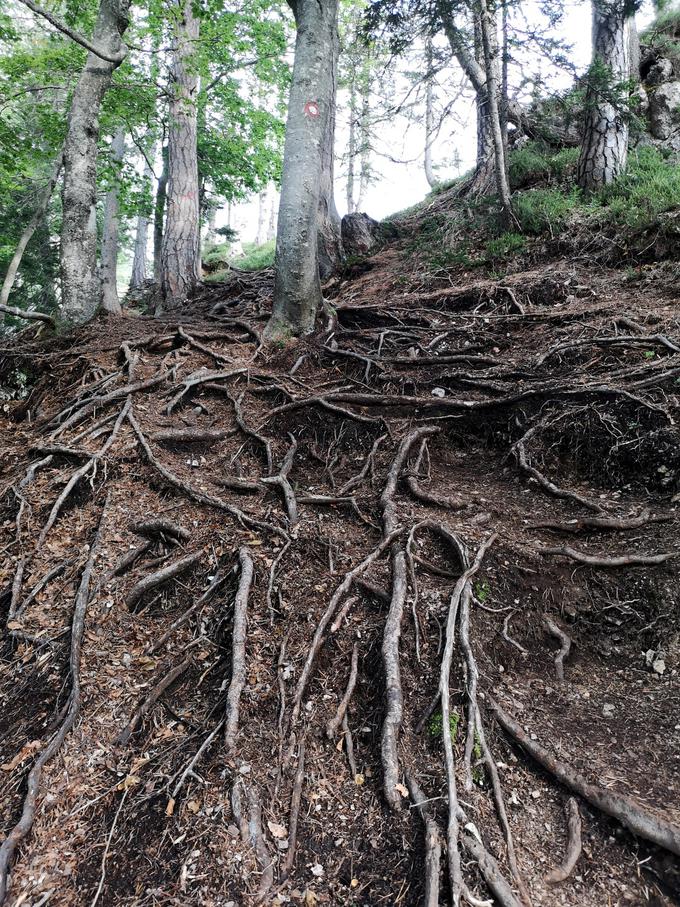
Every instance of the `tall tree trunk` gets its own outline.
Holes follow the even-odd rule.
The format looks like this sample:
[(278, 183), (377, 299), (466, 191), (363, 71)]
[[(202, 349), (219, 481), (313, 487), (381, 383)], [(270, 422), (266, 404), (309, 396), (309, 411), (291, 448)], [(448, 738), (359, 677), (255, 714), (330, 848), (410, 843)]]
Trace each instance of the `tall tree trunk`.
[(437, 183), (432, 161), (432, 145), (434, 137), (434, 121), (433, 112), (434, 90), (432, 68), (432, 60), (433, 60), (431, 39), (427, 39), (426, 46), (425, 60), (426, 62), (425, 131), (424, 164), (425, 176), (430, 187), (434, 188)]
[(329, 127), (335, 88), (335, 75), (328, 61), (335, 58), (337, 11), (337, 0), (295, 0), (292, 6), (297, 24), (295, 58), (288, 111), (277, 234), (273, 312), (265, 334), (271, 339), (312, 332), (317, 313), (322, 301), (318, 262), (318, 244), (319, 208), (324, 154), (327, 150)]
[(161, 268), (165, 210), (166, 205), (168, 174), (168, 145), (162, 145), (162, 167), (160, 176), (157, 184), (154, 208), (153, 253), (154, 281), (159, 285), (161, 281)]
[(336, 10), (333, 26), (332, 55), (329, 69), (332, 80), (332, 89), (321, 154), (322, 164), (319, 199), (318, 250), (318, 262), (320, 278), (324, 282), (339, 268), (342, 258), (341, 219), (337, 210), (334, 193), (334, 164), (337, 80), (337, 69), (339, 53), (339, 38), (337, 24), (337, 0), (333, 0)]
[(356, 206), (356, 211), (362, 211), (371, 176), (370, 163), (371, 146), (370, 123), (370, 100), (371, 84), (370, 61), (367, 55), (362, 65), (360, 92), (361, 96), (361, 113), (359, 122), (360, 130), (360, 168), (359, 191)]
[(593, 61), (589, 74), (585, 105), (585, 120), (583, 140), (578, 165), (577, 176), (580, 187), (587, 191), (595, 191), (612, 182), (625, 170), (627, 159), (629, 128), (627, 116), (621, 105), (612, 103), (602, 83), (605, 79), (609, 90), (628, 79), (630, 74), (628, 32), (625, 11), (625, 0), (593, 0)]
[(267, 241), (273, 241), (276, 237), (277, 202), (277, 191), (275, 185), (271, 184), (271, 203), (268, 227), (267, 232)]
[(637, 86), (640, 81), (640, 67), (641, 57), (640, 40), (636, 22), (635, 13), (628, 18), (628, 42), (629, 64), (629, 76)]
[[(19, 267), (26, 248), (37, 228), (45, 216), (57, 181), (63, 164), (63, 149), (60, 149), (40, 198), (37, 206), (30, 220), (24, 229), (8, 267), (0, 292), (0, 306), (6, 306), (15, 283)], [(0, 326), (4, 321), (4, 312), (0, 311)]]
[(258, 246), (263, 244), (265, 240), (266, 211), (267, 193), (266, 189), (263, 189), (258, 195), (258, 217), (256, 239), (256, 243)]
[(346, 187), (346, 200), (348, 213), (351, 214), (356, 211), (354, 195), (356, 146), (357, 118), (357, 103), (356, 80), (356, 73), (353, 72), (351, 78), (349, 104), (349, 125), (348, 148), (348, 161)]
[(501, 126), (499, 99), (499, 89), (497, 77), (497, 53), (498, 47), (495, 18), (491, 19), (486, 0), (479, 0), (479, 18), (488, 94), (489, 116), (494, 152), (494, 166), (496, 186), (500, 204), (500, 218), (506, 228), (511, 226), (513, 218)]
[[(147, 262), (149, 217), (148, 212), (145, 210), (137, 215), (134, 251), (130, 288), (138, 289), (143, 286), (147, 278), (146, 266)], [(153, 172), (147, 161), (144, 171), (144, 180), (150, 187), (153, 176)]]
[[(63, 214), (61, 240), (62, 308), (67, 321), (84, 322), (94, 315), (102, 301), (102, 286), (97, 264), (96, 174), (99, 127), (99, 114), (103, 98), (110, 85), (112, 74), (119, 63), (105, 61), (90, 51), (73, 95), (64, 148), (64, 175), (62, 197)], [(93, 35), (93, 44), (113, 57), (119, 56), (122, 63), (124, 47), (122, 37), (128, 25), (129, 0), (101, 0)]]
[(173, 51), (168, 141), (168, 177), (165, 226), (161, 257), (161, 285), (164, 299), (163, 308), (170, 311), (181, 307), (193, 290), (199, 278), (200, 228), (197, 147), (197, 109), (198, 77), (195, 64), (195, 45), (199, 36), (199, 20), (194, 15), (191, 0), (180, 0), (180, 5), (175, 7), (176, 18)]
[(110, 314), (118, 315), (122, 312), (117, 290), (117, 264), (119, 244), (119, 187), (120, 167), (124, 158), (125, 146), (125, 129), (121, 126), (117, 130), (113, 138), (111, 149), (111, 156), (117, 171), (114, 177), (114, 181), (106, 196), (104, 210), (102, 230), (101, 263), (102, 297), (102, 309)]

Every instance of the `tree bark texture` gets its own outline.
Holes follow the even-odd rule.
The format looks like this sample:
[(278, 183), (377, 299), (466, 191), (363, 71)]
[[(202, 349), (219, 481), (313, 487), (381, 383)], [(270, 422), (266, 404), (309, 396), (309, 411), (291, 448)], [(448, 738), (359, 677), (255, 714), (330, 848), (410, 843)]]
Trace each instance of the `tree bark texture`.
[(595, 191), (612, 182), (625, 170), (627, 159), (629, 128), (627, 116), (619, 104), (613, 103), (609, 93), (601, 83), (600, 72), (607, 75), (610, 88), (629, 78), (630, 69), (628, 31), (624, 0), (593, 0), (593, 63), (591, 67), (586, 95), (584, 132), (577, 173), (579, 186), (586, 191)]
[(349, 100), (349, 122), (348, 145), (348, 158), (346, 188), (346, 201), (348, 214), (352, 214), (356, 211), (354, 195), (355, 171), (355, 160), (357, 152), (357, 144), (356, 140), (357, 126), (357, 104), (356, 75), (353, 71), (351, 78)]
[(370, 165), (371, 142), (370, 137), (370, 98), (371, 86), (370, 59), (366, 57), (362, 65), (360, 86), (361, 104), (361, 110), (359, 123), (360, 133), (360, 158), (359, 191), (355, 208), (357, 212), (362, 211), (371, 176)]
[(329, 104), (329, 111), (322, 148), (322, 165), (319, 204), (318, 250), (320, 279), (325, 282), (338, 268), (342, 258), (341, 219), (337, 210), (334, 194), (334, 159), (336, 112), (337, 74), (339, 51), (339, 38), (337, 24), (337, 2), (336, 14), (333, 26), (332, 58), (330, 67), (332, 80), (332, 92)]
[(329, 62), (335, 60), (337, 25), (337, 0), (297, 0), (293, 5), (297, 26), (295, 57), (288, 112), (277, 235), (273, 312), (265, 334), (271, 339), (282, 338), (291, 334), (305, 334), (313, 331), (317, 311), (322, 301), (319, 273), (317, 245), (324, 151), (328, 149), (329, 122), (335, 89), (335, 74)]
[(111, 158), (117, 170), (113, 183), (106, 196), (104, 210), (102, 230), (101, 260), (102, 306), (103, 310), (109, 314), (120, 315), (122, 311), (117, 290), (117, 265), (119, 242), (119, 172), (123, 161), (125, 150), (125, 129), (119, 126), (113, 138), (111, 148)]
[(432, 68), (432, 41), (428, 39), (426, 43), (426, 68), (427, 74), (425, 90), (425, 134), (424, 157), (424, 171), (429, 187), (434, 188), (437, 182), (433, 167), (432, 156), (432, 146), (434, 135), (434, 117), (433, 113), (434, 91)]
[(169, 115), (168, 148), (168, 176), (165, 225), (161, 256), (161, 283), (164, 311), (171, 311), (180, 308), (191, 294), (199, 278), (198, 270), (200, 235), (199, 189), (197, 153), (197, 112), (198, 74), (195, 63), (195, 45), (199, 36), (199, 20), (194, 15), (191, 0), (182, 0), (175, 8), (176, 15), (171, 82), (172, 86)]
[[(145, 210), (137, 216), (133, 262), (130, 286), (133, 290), (143, 286), (147, 278), (146, 266), (147, 262), (149, 218), (148, 211)], [(153, 176), (151, 168), (147, 162), (144, 171), (144, 180), (150, 187)]]
[(158, 180), (156, 191), (154, 209), (153, 249), (154, 281), (160, 285), (161, 275), (161, 263), (163, 238), (168, 176), (168, 148), (165, 144), (162, 148), (162, 167), (161, 174)]
[[(65, 319), (76, 323), (88, 321), (96, 312), (102, 302), (102, 285), (97, 263), (96, 174), (99, 127), (99, 114), (103, 98), (110, 85), (112, 74), (119, 63), (105, 61), (90, 51), (75, 89), (69, 114), (64, 149), (64, 175), (62, 197), (63, 214), (61, 240), (62, 308)], [(129, 0), (101, 0), (92, 41), (110, 56), (122, 60), (124, 48), (122, 37), (128, 25)]]

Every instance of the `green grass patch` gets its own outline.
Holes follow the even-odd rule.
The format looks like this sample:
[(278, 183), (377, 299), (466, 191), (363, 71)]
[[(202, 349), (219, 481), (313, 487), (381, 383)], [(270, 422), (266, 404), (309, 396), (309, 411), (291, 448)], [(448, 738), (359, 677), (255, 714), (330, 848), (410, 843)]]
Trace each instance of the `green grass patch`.
[(567, 193), (559, 189), (536, 189), (516, 194), (513, 198), (513, 211), (522, 232), (530, 234), (539, 235), (547, 233), (553, 236), (561, 231), (567, 222), (568, 218), (581, 203), (581, 194), (576, 189)]
[[(433, 714), (430, 719), (428, 725), (428, 731), (430, 735), (435, 738), (440, 738), (443, 731), (443, 716), (440, 710)], [(449, 729), (452, 742), (455, 742), (458, 730), (460, 720), (460, 716), (456, 711), (452, 711), (449, 716)]]
[(627, 170), (622, 176), (600, 193), (599, 201), (607, 210), (608, 218), (619, 224), (624, 224), (631, 227), (641, 227), (650, 224), (662, 213), (680, 207), (680, 167), (677, 161), (654, 148), (644, 147), (631, 153)]
[(234, 259), (230, 262), (242, 270), (253, 271), (259, 270), (270, 267), (274, 264), (275, 249), (275, 240), (271, 240), (261, 245), (254, 243), (243, 243), (244, 256)]

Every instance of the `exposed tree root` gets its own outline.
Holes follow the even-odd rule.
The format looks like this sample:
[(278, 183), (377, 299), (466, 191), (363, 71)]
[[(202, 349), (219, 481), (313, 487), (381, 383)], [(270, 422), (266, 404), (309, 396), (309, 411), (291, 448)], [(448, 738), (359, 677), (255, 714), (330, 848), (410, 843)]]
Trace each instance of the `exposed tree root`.
[(563, 499), (570, 500), (586, 508), (596, 512), (602, 512), (602, 506), (596, 502), (591, 501), (574, 492), (561, 488), (548, 479), (538, 470), (530, 464), (523, 440), (516, 443), (514, 449), (517, 453), (518, 463), (521, 470), (535, 480), (541, 488), (551, 495)]
[(296, 852), (298, 827), (304, 779), (305, 755), (305, 744), (301, 742), (298, 754), (298, 762), (292, 790), (290, 811), (288, 827), (288, 838), (289, 846), (283, 863), (281, 879), (285, 880), (290, 874), (294, 866)]
[(561, 645), (560, 649), (556, 654), (554, 660), (557, 680), (564, 681), (564, 660), (570, 653), (572, 642), (570, 638), (557, 624), (549, 615), (544, 615), (543, 622), (550, 635), (558, 639)]
[(345, 692), (341, 701), (338, 706), (335, 716), (327, 722), (326, 729), (326, 736), (330, 741), (334, 738), (343, 721), (357, 680), (358, 660), (358, 654), (359, 650), (358, 643), (354, 643), (351, 660), (350, 674)]
[(145, 699), (135, 710), (128, 723), (115, 740), (115, 745), (121, 747), (126, 745), (143, 720), (149, 713), (160, 697), (192, 664), (192, 658), (189, 657), (169, 670), (155, 685)]
[(171, 399), (166, 408), (166, 412), (169, 416), (174, 410), (193, 389), (209, 382), (215, 382), (225, 380), (247, 372), (247, 368), (239, 368), (226, 371), (211, 371), (206, 369), (202, 369), (189, 375), (182, 383), (182, 386)]
[(245, 391), (237, 398), (233, 399), (236, 420), (237, 424), (244, 434), (256, 440), (264, 449), (266, 458), (268, 475), (271, 475), (273, 468), (273, 458), (271, 444), (268, 439), (247, 425), (243, 413), (242, 407)]
[(234, 749), (239, 724), (240, 700), (246, 677), (245, 646), (246, 640), (248, 600), (254, 572), (253, 561), (248, 548), (244, 546), (239, 550), (239, 559), (241, 574), (235, 599), (232, 641), (232, 675), (228, 690), (225, 717), (225, 730), (224, 741), (227, 754)]
[(59, 727), (36, 760), (28, 776), (27, 789), (20, 819), (8, 834), (0, 848), (0, 906), (4, 903), (8, 888), (8, 878), (14, 854), (17, 848), (29, 834), (34, 820), (42, 770), (47, 763), (61, 748), (69, 732), (73, 727), (77, 719), (81, 702), (80, 677), (81, 654), (85, 615), (90, 593), (90, 584), (102, 534), (103, 525), (107, 509), (105, 504), (94, 540), (91, 544), (88, 558), (83, 571), (75, 600), (71, 631), (70, 662), (70, 673), (71, 689), (66, 713)]
[(532, 524), (529, 529), (547, 529), (558, 532), (565, 532), (574, 534), (589, 530), (602, 530), (625, 531), (639, 528), (651, 522), (661, 522), (668, 519), (664, 517), (652, 516), (650, 509), (645, 509), (638, 516), (625, 518), (607, 517), (584, 517), (565, 523), (542, 522)]
[(295, 455), (297, 448), (297, 442), (293, 435), (290, 435), (291, 443), (289, 448), (282, 462), (281, 466), (277, 475), (261, 479), (262, 484), (276, 485), (280, 488), (286, 507), (290, 527), (293, 528), (298, 522), (298, 514), (296, 496), (288, 478), (292, 468)]
[(548, 873), (545, 878), (547, 884), (558, 884), (569, 878), (579, 859), (582, 851), (581, 832), (581, 819), (577, 801), (574, 797), (570, 797), (565, 806), (568, 828), (568, 841), (565, 856), (560, 866)]
[(510, 613), (508, 613), (504, 619), (502, 635), (503, 639), (519, 651), (523, 657), (527, 657), (529, 653), (523, 646), (509, 635), (509, 623), (515, 612), (514, 608)]
[(533, 759), (565, 786), (581, 796), (596, 808), (614, 818), (636, 835), (654, 843), (680, 857), (680, 827), (648, 812), (636, 804), (630, 798), (612, 792), (589, 782), (575, 770), (565, 763), (557, 759), (537, 741), (532, 740), (519, 724), (494, 701), (490, 699), (489, 703), (496, 718), (503, 729), (520, 744)]
[(176, 620), (172, 622), (168, 629), (150, 646), (146, 650), (146, 655), (152, 655), (165, 645), (168, 640), (180, 627), (184, 625), (199, 608), (206, 603), (215, 592), (225, 581), (228, 576), (232, 571), (231, 570), (226, 574), (218, 573), (203, 594), (181, 615)]
[(567, 557), (589, 566), (608, 568), (631, 566), (658, 565), (678, 555), (674, 552), (670, 552), (654, 555), (628, 554), (615, 557), (596, 556), (582, 552), (567, 546), (562, 547), (537, 549), (541, 555), (555, 555)]
[(157, 518), (139, 523), (132, 527), (134, 532), (139, 535), (152, 538), (161, 537), (167, 537), (177, 542), (187, 542), (191, 537), (191, 532), (183, 527), (169, 520), (161, 518)]
[(203, 556), (202, 550), (190, 553), (142, 579), (132, 588), (127, 597), (126, 603), (129, 610), (133, 611), (144, 596), (150, 591), (181, 574), (187, 571), (200, 562)]
[(431, 815), (426, 805), (427, 800), (422, 790), (412, 776), (407, 775), (407, 785), (412, 799), (425, 827), (425, 873), (424, 894), (421, 907), (439, 907), (439, 881), (441, 857), (441, 843), (440, 832), (436, 822)]

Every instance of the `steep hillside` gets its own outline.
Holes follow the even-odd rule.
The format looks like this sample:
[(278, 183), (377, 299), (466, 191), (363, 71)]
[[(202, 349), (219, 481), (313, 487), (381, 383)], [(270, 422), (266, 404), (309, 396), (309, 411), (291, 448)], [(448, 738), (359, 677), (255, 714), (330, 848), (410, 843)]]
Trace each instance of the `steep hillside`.
[[(329, 284), (327, 322), (315, 337), (271, 350), (258, 339), (270, 308), (271, 273), (236, 274), (224, 285), (205, 287), (180, 318), (123, 317), (52, 338), (29, 331), (1, 352), (2, 385), (17, 390), (2, 412), (2, 676), (0, 680), (1, 826), (12, 877), (8, 905), (57, 905), (447, 904), (446, 848), (447, 800), (457, 783), (461, 877), (478, 902), (589, 907), (680, 903), (679, 593), (680, 351), (676, 265), (632, 252), (616, 261), (539, 239), (495, 257), (472, 243), (462, 260), (431, 219), (448, 211), (442, 196), (400, 223), (398, 237)], [(567, 814), (580, 829), (580, 859), (564, 881), (549, 880), (567, 851)]]

